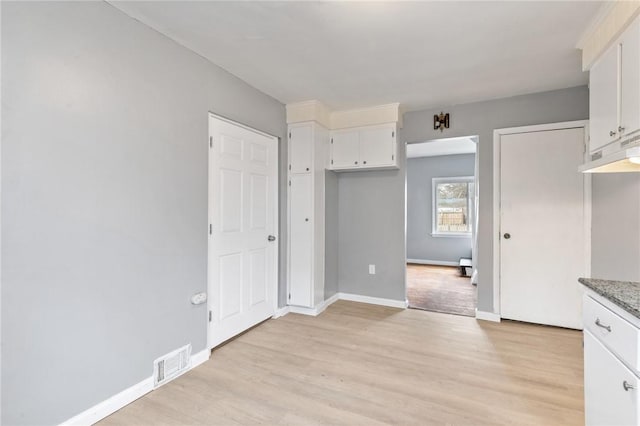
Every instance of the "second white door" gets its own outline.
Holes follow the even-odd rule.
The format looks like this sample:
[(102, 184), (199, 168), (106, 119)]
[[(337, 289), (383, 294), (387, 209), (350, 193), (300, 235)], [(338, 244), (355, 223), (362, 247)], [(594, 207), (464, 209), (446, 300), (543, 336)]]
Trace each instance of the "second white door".
[(581, 287), (576, 279), (587, 274), (585, 210), (584, 186), (586, 180), (577, 168), (583, 162), (584, 138), (584, 128), (568, 128), (559, 130), (539, 131), (502, 135), (500, 141), (500, 313), (503, 318), (578, 329), (582, 329), (581, 310)]
[(209, 322), (208, 347), (213, 347), (274, 315), (277, 287), (277, 178), (277, 139), (223, 119), (211, 115), (209, 122), (211, 141), (210, 145), (209, 206), (210, 223), (209, 250)]

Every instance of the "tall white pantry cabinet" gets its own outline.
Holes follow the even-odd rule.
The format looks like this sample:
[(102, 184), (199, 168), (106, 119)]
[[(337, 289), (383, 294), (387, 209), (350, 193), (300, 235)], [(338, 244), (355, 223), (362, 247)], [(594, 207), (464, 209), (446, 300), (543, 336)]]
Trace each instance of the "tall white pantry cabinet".
[(312, 308), (324, 301), (325, 202), (325, 171), (329, 146), (329, 131), (317, 122), (312, 121), (290, 124), (288, 130), (288, 246), (288, 305)]

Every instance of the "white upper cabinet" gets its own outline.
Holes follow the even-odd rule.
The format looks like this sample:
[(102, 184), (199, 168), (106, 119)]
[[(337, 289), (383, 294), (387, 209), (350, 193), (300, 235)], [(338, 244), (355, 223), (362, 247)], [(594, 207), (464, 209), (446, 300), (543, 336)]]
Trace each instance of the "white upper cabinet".
[(396, 139), (396, 124), (386, 124), (384, 125), (369, 126), (333, 131), (331, 133), (331, 154), (330, 169), (337, 171), (346, 171), (372, 169), (397, 168)]
[(359, 130), (340, 130), (338, 131), (331, 132), (331, 155), (330, 168), (334, 169), (353, 168), (359, 166), (359, 157), (360, 153), (359, 142)]
[(640, 21), (636, 20), (632, 24), (623, 34), (620, 39), (620, 119), (618, 131), (621, 138), (640, 129)]
[(392, 166), (395, 162), (395, 126), (391, 127), (387, 126), (376, 126), (374, 127), (363, 128), (360, 132), (360, 156), (363, 167), (370, 166), (383, 166), (387, 165)]
[(609, 49), (592, 68), (590, 74), (590, 150), (595, 151), (617, 139), (618, 115), (618, 44)]
[[(633, 133), (640, 130), (640, 18), (637, 18), (605, 52), (590, 70), (590, 152), (593, 153), (614, 142), (627, 139)], [(620, 148), (618, 144), (611, 149), (616, 150)]]
[(290, 164), (289, 164), (291, 173), (295, 174), (300, 173), (310, 173), (312, 166), (313, 134), (313, 128), (311, 124), (303, 124), (299, 125), (292, 125), (289, 129), (289, 150), (290, 148), (289, 158)]

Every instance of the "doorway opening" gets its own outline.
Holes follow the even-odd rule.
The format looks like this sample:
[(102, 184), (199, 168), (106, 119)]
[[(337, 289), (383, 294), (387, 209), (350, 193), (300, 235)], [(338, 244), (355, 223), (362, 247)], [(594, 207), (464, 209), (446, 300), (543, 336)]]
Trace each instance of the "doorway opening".
[(474, 316), (477, 302), (477, 272), (476, 263), (477, 241), (476, 237), (478, 194), (477, 175), (478, 169), (477, 152), (478, 136), (466, 136), (407, 144), (406, 203), (406, 250), (407, 256), (406, 289), (409, 308), (459, 315)]

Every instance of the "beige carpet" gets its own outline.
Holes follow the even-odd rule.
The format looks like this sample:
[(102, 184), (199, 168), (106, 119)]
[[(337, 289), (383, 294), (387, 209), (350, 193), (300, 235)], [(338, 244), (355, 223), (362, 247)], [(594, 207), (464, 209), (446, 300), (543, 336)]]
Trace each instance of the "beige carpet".
[(410, 308), (414, 308), (438, 312), (469, 316), (475, 316), (477, 293), (476, 286), (472, 285), (469, 277), (461, 277), (459, 267), (407, 264), (407, 296)]

